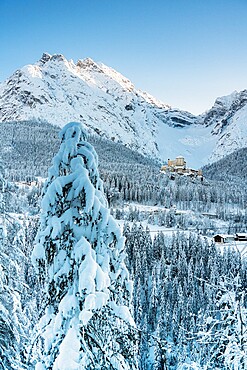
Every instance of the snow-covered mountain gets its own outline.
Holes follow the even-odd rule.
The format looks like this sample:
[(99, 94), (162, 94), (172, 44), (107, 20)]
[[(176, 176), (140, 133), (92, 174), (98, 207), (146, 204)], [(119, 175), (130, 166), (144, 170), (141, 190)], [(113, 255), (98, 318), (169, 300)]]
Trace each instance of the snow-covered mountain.
[(238, 149), (247, 147), (247, 89), (240, 92), (233, 92), (232, 94), (216, 99), (215, 103), (210, 110), (201, 116), (204, 125), (212, 128), (211, 134), (217, 138), (216, 145), (209, 158), (210, 162), (214, 162)]
[(183, 154), (187, 159), (189, 165), (198, 167), (210, 161), (214, 161), (236, 149), (247, 146), (244, 117), (247, 116), (247, 92), (235, 93), (229, 97), (217, 99), (213, 108), (206, 113), (197, 117), (187, 112), (172, 108), (144, 92), (136, 89), (130, 81), (119, 73), (101, 63), (96, 63), (89, 58), (76, 62), (66, 60), (63, 55), (50, 55), (45, 53), (38, 62), (32, 65), (28, 65), (16, 71), (13, 75), (0, 85), (0, 121), (16, 121), (29, 120), (46, 121), (55, 125), (62, 126), (70, 121), (78, 121), (84, 123), (89, 131), (122, 143), (129, 147), (142, 153), (164, 160)]
[[(187, 126), (183, 124), (183, 129), (177, 130), (174, 129), (175, 126), (173, 122), (173, 129), (167, 129), (163, 124), (160, 129), (161, 135), (158, 136), (157, 140), (163, 140), (167, 134), (170, 139), (170, 147), (168, 142), (165, 147), (169, 148), (169, 153), (180, 150), (182, 154), (188, 158), (190, 164), (199, 166), (203, 164), (215, 162), (236, 150), (247, 147), (247, 89), (240, 92), (234, 92), (227, 96), (217, 98), (212, 108), (203, 114), (197, 117), (192, 117), (191, 124)], [(168, 110), (167, 114), (170, 118), (175, 110)], [(177, 109), (175, 121), (179, 116), (179, 112)]]
[[(61, 55), (55, 55), (43, 54), (42, 58), (33, 65), (28, 65), (18, 70), (8, 79), (0, 85), (0, 121), (27, 120), (31, 119), (42, 120), (61, 126), (70, 121), (79, 121), (84, 123), (90, 131), (117, 141), (121, 141), (129, 147), (148, 155), (166, 159), (170, 150), (164, 151), (171, 140), (165, 135), (164, 142), (157, 140), (160, 135), (160, 130), (165, 127), (169, 129), (191, 126), (197, 118), (189, 113), (171, 109), (168, 105), (163, 103), (146, 93), (136, 89), (129, 80), (114, 70), (100, 63), (96, 63), (90, 59), (79, 60), (76, 64), (72, 61), (68, 61)], [(178, 154), (175, 149), (174, 155)]]

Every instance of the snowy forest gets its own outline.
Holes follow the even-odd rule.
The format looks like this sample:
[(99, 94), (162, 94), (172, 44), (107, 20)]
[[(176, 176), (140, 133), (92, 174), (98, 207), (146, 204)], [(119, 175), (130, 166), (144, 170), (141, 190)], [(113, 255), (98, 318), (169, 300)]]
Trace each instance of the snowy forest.
[(0, 211), (0, 369), (61, 370), (98, 369), (139, 370), (247, 370), (247, 248), (232, 245), (224, 246), (213, 243), (214, 234), (233, 234), (247, 231), (247, 217), (246, 150), (241, 150), (203, 169), (203, 181), (178, 175), (173, 177), (160, 172), (160, 163), (137, 153), (119, 143), (94, 136), (87, 136), (80, 124), (68, 124), (62, 130), (45, 122), (6, 122), (1, 124)]

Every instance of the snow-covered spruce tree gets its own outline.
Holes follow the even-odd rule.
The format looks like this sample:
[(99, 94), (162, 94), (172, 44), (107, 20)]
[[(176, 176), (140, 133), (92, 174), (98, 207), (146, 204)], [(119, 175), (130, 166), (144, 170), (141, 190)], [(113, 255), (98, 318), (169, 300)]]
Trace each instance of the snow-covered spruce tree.
[(26, 258), (23, 252), (24, 246), (23, 229), (20, 222), (13, 216), (9, 215), (10, 198), (15, 198), (14, 192), (10, 185), (5, 179), (3, 175), (4, 171), (0, 164), (0, 369), (5, 370), (16, 369), (20, 370), (28, 368), (25, 365), (26, 360), (27, 332), (31, 324), (23, 305), (26, 292), (26, 286), (23, 274), (23, 266), (26, 261)]
[(201, 365), (208, 369), (233, 370), (245, 370), (247, 367), (247, 310), (244, 301), (246, 296), (246, 292), (243, 288), (238, 275), (233, 279), (229, 279), (223, 278), (218, 287), (217, 295), (216, 308), (207, 319), (204, 320), (204, 325), (198, 336), (198, 341), (202, 346), (204, 352), (202, 358)]
[(100, 369), (137, 369), (136, 355), (137, 351), (136, 337), (134, 323), (129, 311), (132, 287), (125, 264), (124, 239), (116, 222), (109, 213), (97, 167), (97, 155), (93, 147), (86, 140), (86, 135), (79, 123), (68, 123), (60, 133), (61, 145), (50, 169), (42, 203), (41, 223), (32, 257), (33, 262), (39, 272), (40, 278), (44, 280), (46, 292), (46, 308), (39, 325), (42, 348), (36, 369), (57, 370)]

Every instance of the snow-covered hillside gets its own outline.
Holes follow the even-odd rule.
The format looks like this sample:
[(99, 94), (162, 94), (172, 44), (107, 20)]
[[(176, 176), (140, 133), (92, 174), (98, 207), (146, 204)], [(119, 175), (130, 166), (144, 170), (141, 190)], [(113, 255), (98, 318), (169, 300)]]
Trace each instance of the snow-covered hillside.
[(240, 92), (233, 92), (232, 94), (216, 99), (214, 106), (207, 112), (201, 116), (203, 124), (212, 128), (211, 134), (217, 138), (217, 144), (209, 158), (209, 162), (214, 162), (238, 149), (247, 147), (247, 89)]
[(235, 93), (228, 97), (217, 99), (213, 108), (204, 114), (197, 117), (187, 112), (172, 108), (144, 92), (136, 89), (130, 81), (119, 73), (101, 63), (96, 63), (90, 58), (80, 60), (76, 63), (69, 61), (62, 55), (55, 55), (43, 54), (42, 58), (33, 65), (28, 65), (18, 70), (8, 79), (0, 85), (0, 122), (29, 120), (44, 121), (60, 126), (70, 121), (78, 121), (84, 123), (89, 131), (110, 139), (121, 142), (128, 147), (145, 155), (153, 156), (163, 161), (178, 155), (185, 156), (189, 166), (199, 167), (210, 161), (214, 161), (239, 148), (247, 146), (247, 130), (245, 122), (247, 115), (247, 92)]
[(141, 151), (146, 154), (158, 156), (158, 151), (155, 144), (157, 123), (162, 119), (155, 116), (158, 111), (161, 116), (169, 107), (147, 94), (137, 91), (129, 80), (110, 68), (102, 64), (97, 64), (90, 59), (80, 60), (75, 64), (71, 61), (67, 61), (61, 54), (52, 56), (45, 54), (35, 65), (28, 65), (17, 71), (6, 81), (0, 86), (0, 121), (7, 121), (32, 119), (43, 120), (61, 126), (70, 121), (81, 121), (92, 131), (116, 141), (121, 141), (133, 149)]

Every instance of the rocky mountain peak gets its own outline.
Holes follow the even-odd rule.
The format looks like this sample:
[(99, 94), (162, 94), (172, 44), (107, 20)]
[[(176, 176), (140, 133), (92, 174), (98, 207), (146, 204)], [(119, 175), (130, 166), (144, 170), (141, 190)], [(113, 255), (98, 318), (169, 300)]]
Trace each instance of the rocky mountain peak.
[(51, 55), (45, 52), (37, 63), (25, 66), (13, 73), (13, 75), (0, 85), (0, 121), (12, 121), (31, 120), (44, 121), (61, 126), (70, 121), (83, 122), (87, 127), (89, 132), (123, 143), (127, 146), (144, 154), (156, 157), (163, 161), (182, 153), (191, 164), (200, 165), (221, 158), (239, 148), (247, 146), (247, 90), (235, 92), (228, 96), (216, 99), (214, 106), (207, 112), (197, 117), (187, 112), (172, 108), (147, 93), (137, 89), (130, 80), (112, 68), (101, 63), (97, 63), (90, 58), (81, 59), (76, 63), (69, 61), (61, 54)]
[(242, 109), (247, 106), (247, 89), (239, 92), (235, 91), (229, 95), (217, 98), (212, 108), (204, 114), (202, 115), (203, 123), (207, 126), (213, 126), (213, 134), (222, 134), (225, 129), (231, 122), (233, 117)]
[(45, 52), (37, 63), (24, 66), (3, 83), (0, 86), (0, 121), (43, 120), (61, 126), (70, 121), (76, 121), (83, 122), (87, 127), (89, 132), (110, 138), (125, 144), (130, 148), (138, 150), (144, 154), (159, 157), (159, 152), (155, 140), (157, 125), (162, 120), (155, 114), (161, 109), (161, 105), (156, 104), (156, 99), (146, 95), (135, 88), (131, 81), (113, 69), (101, 63), (96, 63), (90, 58), (80, 60), (76, 63), (69, 61), (61, 54), (51, 55)]
[(67, 62), (67, 59), (61, 54), (55, 54), (51, 56), (50, 60), (53, 61), (63, 62)]
[(90, 58), (87, 58), (83, 59), (79, 59), (76, 64), (76, 66), (80, 68), (80, 70), (91, 71), (100, 72), (98, 73), (103, 73), (102, 69), (100, 67), (95, 61)]
[(47, 52), (43, 53), (43, 54), (39, 61), (41, 63), (39, 64), (44, 64), (50, 60), (51, 59), (51, 55), (48, 53)]

